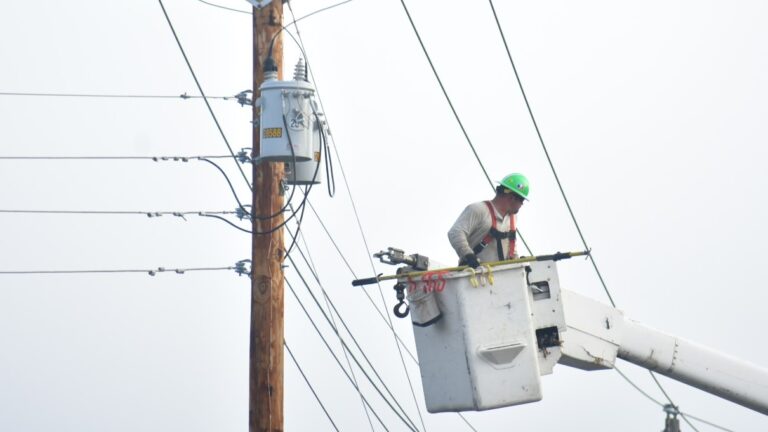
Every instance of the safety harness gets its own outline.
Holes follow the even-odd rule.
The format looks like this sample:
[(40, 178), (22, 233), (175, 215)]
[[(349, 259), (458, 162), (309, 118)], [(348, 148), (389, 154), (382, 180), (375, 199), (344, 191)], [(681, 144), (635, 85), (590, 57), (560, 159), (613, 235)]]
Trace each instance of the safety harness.
[(510, 215), (510, 228), (508, 232), (502, 232), (497, 229), (497, 225), (496, 214), (493, 206), (490, 201), (485, 201), (486, 207), (488, 208), (491, 219), (491, 228), (478, 245), (473, 248), (473, 252), (477, 255), (482, 252), (495, 238), (496, 242), (498, 258), (500, 261), (505, 259), (503, 251), (502, 240), (507, 239), (509, 240), (509, 255), (510, 257), (514, 256), (516, 235), (515, 219), (514, 215)]

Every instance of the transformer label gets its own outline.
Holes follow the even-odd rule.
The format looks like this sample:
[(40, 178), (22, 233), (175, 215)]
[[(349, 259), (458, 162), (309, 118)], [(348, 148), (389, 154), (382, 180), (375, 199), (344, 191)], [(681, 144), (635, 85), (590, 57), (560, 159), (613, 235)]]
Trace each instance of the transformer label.
[(264, 128), (263, 131), (263, 138), (281, 138), (283, 129), (279, 127), (275, 128)]

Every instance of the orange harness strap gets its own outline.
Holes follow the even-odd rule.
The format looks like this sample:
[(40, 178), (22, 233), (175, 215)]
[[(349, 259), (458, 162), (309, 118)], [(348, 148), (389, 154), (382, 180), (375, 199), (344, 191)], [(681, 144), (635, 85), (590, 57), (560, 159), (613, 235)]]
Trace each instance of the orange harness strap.
[(499, 261), (505, 259), (501, 242), (504, 238), (509, 240), (509, 256), (513, 256), (515, 251), (516, 230), (515, 223), (515, 219), (514, 215), (510, 215), (510, 230), (506, 232), (502, 232), (497, 229), (497, 222), (494, 208), (490, 201), (485, 201), (486, 207), (488, 208), (491, 219), (491, 228), (478, 245), (473, 248), (473, 252), (477, 255), (495, 239), (497, 244), (497, 252)]

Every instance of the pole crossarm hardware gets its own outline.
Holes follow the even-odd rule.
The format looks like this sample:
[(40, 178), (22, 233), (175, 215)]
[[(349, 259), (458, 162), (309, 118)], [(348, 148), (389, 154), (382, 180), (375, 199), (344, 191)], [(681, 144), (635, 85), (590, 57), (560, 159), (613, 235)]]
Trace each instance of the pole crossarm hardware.
[[(580, 251), (576, 252), (558, 252), (554, 254), (525, 257), (507, 260), (485, 263), (481, 265), (492, 267), (509, 264), (515, 264), (539, 261), (556, 261), (581, 256), (588, 256), (591, 251)], [(422, 276), (427, 273), (458, 271), (464, 270), (471, 267), (465, 265), (459, 266), (428, 270), (426, 271), (416, 271), (384, 276), (380, 275), (374, 277), (352, 280), (352, 286), (361, 286), (376, 283), (382, 281), (403, 278)]]

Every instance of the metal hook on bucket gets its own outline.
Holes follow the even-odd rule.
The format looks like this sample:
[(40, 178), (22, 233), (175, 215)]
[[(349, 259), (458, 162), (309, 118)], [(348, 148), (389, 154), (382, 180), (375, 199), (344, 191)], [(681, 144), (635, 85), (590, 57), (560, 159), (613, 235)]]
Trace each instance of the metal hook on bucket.
[[(408, 316), (409, 312), (409, 305), (407, 305), (404, 301), (400, 301), (397, 305), (394, 306), (393, 311), (395, 315), (399, 318), (404, 318)], [(401, 306), (405, 306), (405, 309), (402, 311), (400, 311)]]
[[(405, 293), (404, 293), (406, 286), (403, 282), (399, 282), (395, 284), (394, 288), (396, 292), (396, 297), (399, 302), (394, 306), (393, 311), (396, 317), (400, 318), (404, 318), (408, 316), (409, 312), (409, 305), (406, 304), (404, 300), (405, 298)], [(402, 306), (405, 306), (405, 309), (401, 311)]]

